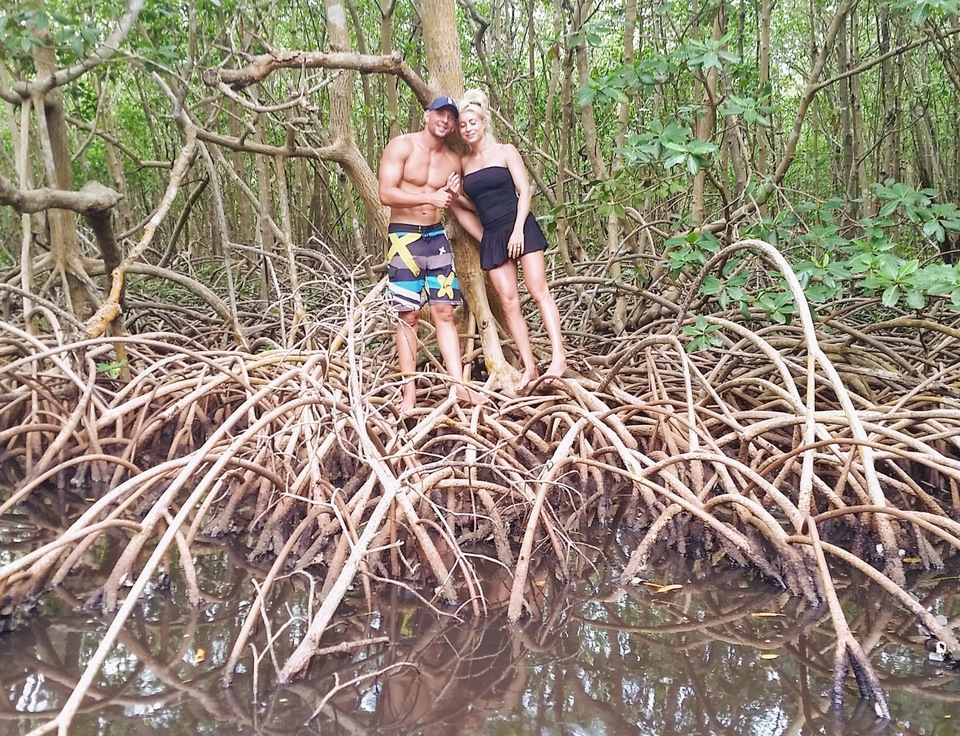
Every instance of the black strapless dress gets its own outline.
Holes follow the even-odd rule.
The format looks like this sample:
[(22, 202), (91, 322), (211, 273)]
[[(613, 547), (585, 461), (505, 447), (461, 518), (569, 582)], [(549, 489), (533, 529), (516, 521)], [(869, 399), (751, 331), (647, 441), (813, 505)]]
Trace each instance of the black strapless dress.
[[(507, 246), (516, 221), (518, 200), (512, 177), (507, 167), (495, 166), (480, 169), (463, 176), (463, 190), (475, 205), (484, 232), (480, 244), (480, 264), (483, 269), (489, 271), (502, 265), (509, 259)], [(545, 250), (547, 244), (545, 236), (532, 214), (528, 214), (524, 227), (524, 245), (523, 254)]]

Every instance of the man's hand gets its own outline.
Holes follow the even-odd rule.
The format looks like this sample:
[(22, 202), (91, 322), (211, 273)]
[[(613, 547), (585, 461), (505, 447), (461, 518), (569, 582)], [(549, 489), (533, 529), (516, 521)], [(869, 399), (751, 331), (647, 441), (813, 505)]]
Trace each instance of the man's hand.
[(430, 204), (439, 209), (445, 209), (449, 207), (452, 201), (456, 200), (456, 196), (446, 186), (438, 190), (432, 195), (430, 197)]
[(452, 202), (459, 199), (462, 192), (462, 185), (460, 177), (457, 173), (453, 172), (449, 176), (444, 186), (433, 195), (431, 203), (436, 207), (444, 209), (449, 208)]

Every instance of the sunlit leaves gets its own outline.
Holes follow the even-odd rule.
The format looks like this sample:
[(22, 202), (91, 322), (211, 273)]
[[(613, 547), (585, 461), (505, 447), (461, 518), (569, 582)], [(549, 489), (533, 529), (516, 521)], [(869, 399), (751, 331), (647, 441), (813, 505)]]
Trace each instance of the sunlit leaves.
[(912, 222), (916, 222), (920, 219), (919, 210), (930, 206), (932, 199), (937, 196), (938, 192), (932, 189), (926, 189), (916, 190), (905, 184), (888, 179), (882, 184), (871, 184), (871, 190), (877, 198), (884, 203), (878, 213), (878, 217), (888, 217), (899, 210)]
[[(2, 41), (1, 49), (4, 57), (30, 54), (34, 46), (42, 45), (42, 41), (29, 29), (46, 27), (47, 15), (29, 9), (18, 12), (7, 11), (0, 15), (0, 37)], [(44, 25), (38, 25), (37, 20), (43, 21)]]
[(623, 85), (619, 82), (615, 73), (599, 80), (588, 78), (585, 84), (578, 88), (576, 96), (578, 105), (585, 106), (597, 103), (612, 102), (625, 104), (630, 101), (623, 91)]
[(590, 77), (576, 92), (578, 104), (582, 106), (597, 103), (609, 102), (628, 103), (630, 96), (652, 93), (656, 86), (667, 82), (676, 71), (676, 66), (667, 56), (657, 55), (651, 58), (639, 59), (632, 64), (619, 67), (598, 78)]
[(794, 267), (795, 272), (804, 290), (806, 298), (813, 303), (822, 303), (837, 298), (842, 294), (844, 287), (844, 280), (850, 277), (850, 270), (843, 261), (834, 261), (831, 252), (816, 254), (811, 254), (810, 258), (799, 261)]
[(614, 30), (612, 24), (604, 20), (598, 20), (583, 24), (581, 29), (571, 35), (569, 44), (571, 48), (575, 48), (584, 44), (595, 47), (600, 46), (603, 42), (605, 37), (609, 36)]
[(745, 287), (749, 277), (746, 272), (741, 272), (728, 278), (722, 279), (712, 275), (706, 277), (700, 289), (702, 295), (714, 297), (721, 309), (725, 310), (732, 307), (742, 310), (746, 305), (750, 297)]
[(934, 203), (933, 199), (940, 195), (936, 189), (926, 188), (917, 190), (906, 184), (889, 179), (882, 184), (872, 184), (871, 191), (883, 204), (877, 216), (882, 217), (889, 217), (895, 214), (901, 214), (909, 222), (921, 226), (921, 232), (926, 236), (940, 242), (946, 237), (946, 231), (960, 232), (960, 209), (953, 203)]
[(922, 230), (924, 234), (941, 242), (946, 236), (946, 231), (960, 232), (960, 209), (953, 203), (932, 204), (928, 211), (929, 218), (924, 222)]
[(120, 376), (127, 362), (125, 359), (119, 361), (103, 362), (98, 362), (96, 365), (98, 373), (104, 375), (109, 378), (115, 380)]
[(770, 290), (761, 290), (757, 298), (756, 303), (770, 321), (783, 325), (789, 324), (796, 311), (796, 306), (792, 293), (784, 289)]

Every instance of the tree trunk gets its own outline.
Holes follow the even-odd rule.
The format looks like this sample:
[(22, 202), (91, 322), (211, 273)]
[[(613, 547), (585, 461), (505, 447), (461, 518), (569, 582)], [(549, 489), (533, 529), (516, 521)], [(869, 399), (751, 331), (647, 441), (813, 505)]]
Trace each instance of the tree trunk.
[[(611, 203), (608, 227), (608, 254), (610, 258), (610, 266), (607, 273), (609, 278), (619, 282), (622, 278), (621, 261), (624, 253), (636, 253), (636, 241), (634, 236), (622, 237), (617, 208)], [(626, 0), (624, 8), (624, 66), (633, 65), (636, 36), (637, 9), (635, 0)], [(626, 294), (620, 294), (616, 299), (613, 312), (612, 327), (614, 334), (620, 335), (626, 331), (628, 300)], [(618, 105), (615, 141), (617, 147), (621, 148), (625, 146), (626, 132), (629, 121), (631, 104), (627, 101)], [(624, 165), (623, 154), (615, 154), (612, 161), (612, 175), (614, 179)]]
[[(252, 244), (255, 240), (253, 223), (254, 219), (250, 204), (246, 197), (237, 192), (233, 192), (231, 204), (235, 215), (232, 221), (236, 223), (235, 238), (237, 242), (245, 244)], [(242, 108), (233, 101), (228, 99), (223, 101), (227, 109), (228, 129), (231, 136), (239, 138), (242, 134), (241, 121)], [(235, 170), (245, 181), (247, 177), (246, 171), (248, 155), (240, 150), (232, 152), (231, 159)], [(260, 139), (263, 134), (258, 134)]]
[[(272, 259), (276, 249), (275, 235), (269, 225), (269, 220), (272, 214), (272, 180), (269, 159), (265, 156), (257, 156), (255, 160), (259, 214), (257, 218), (257, 240), (259, 256), (260, 298), (265, 304), (269, 303), (272, 287), (268, 262)], [(262, 115), (257, 115), (254, 120), (255, 133), (254, 137), (257, 142), (262, 143), (266, 140), (265, 122)], [(244, 171), (242, 167), (237, 170), (238, 175)], [(256, 95), (255, 89), (251, 94)]]
[[(883, 140), (878, 168), (877, 180), (881, 182), (890, 177), (900, 180), (899, 150), (900, 146), (899, 122), (899, 96), (896, 92), (894, 72), (895, 66), (892, 59), (885, 59), (881, 64), (880, 74), (881, 80), (880, 88), (881, 104), (884, 114), (881, 136)], [(881, 13), (878, 32), (879, 38), (879, 53), (884, 56), (891, 48), (891, 26), (889, 13), (884, 9)]]
[[(559, 133), (556, 137), (559, 142), (559, 146), (557, 158), (559, 163), (557, 175), (556, 196), (560, 210), (557, 217), (557, 234), (558, 248), (566, 275), (572, 277), (577, 274), (569, 244), (571, 232), (566, 201), (567, 161), (571, 157), (570, 150), (571, 128), (573, 51), (564, 54), (564, 63), (561, 72), (561, 97), (560, 110), (561, 120)], [(562, 0), (554, 0), (559, 4)]]
[[(384, 81), (385, 86), (386, 112), (390, 122), (389, 131), (389, 140), (401, 134), (401, 128), (399, 122), (399, 110), (397, 88), (397, 78), (393, 75), (387, 75)], [(392, 46), (391, 34), (393, 13), (395, 8), (395, 0), (381, 0), (380, 48), (382, 54), (387, 55), (392, 51)]]
[[(591, 102), (579, 108), (585, 151), (594, 178), (603, 182), (609, 181), (611, 177), (600, 150), (594, 109)], [(605, 277), (615, 281), (621, 278), (620, 260), (621, 232), (620, 222), (615, 205), (615, 201), (611, 198), (607, 215), (606, 230), (607, 240), (606, 249), (608, 261)], [(627, 307), (626, 295), (621, 294), (616, 297), (611, 317), (612, 327), (615, 334), (624, 333)], [(574, 50), (578, 76), (581, 84), (585, 84), (590, 75), (588, 49), (585, 41), (577, 45)], [(590, 15), (590, 0), (579, 0), (576, 6), (573, 25), (576, 30), (582, 30), (587, 19)]]
[[(759, 95), (761, 100), (766, 95), (769, 83), (770, 65), (770, 44), (772, 0), (762, 0), (759, 22), (758, 81)], [(757, 129), (757, 158), (756, 162), (757, 172), (762, 179), (766, 175), (769, 152), (767, 142), (767, 132), (762, 128)]]
[[(851, 168), (849, 174), (848, 191), (852, 193), (850, 214), (855, 217), (859, 215), (859, 207), (858, 203), (867, 191), (867, 184), (863, 150), (864, 150), (863, 138), (865, 131), (865, 126), (863, 117), (862, 94), (860, 75), (853, 75), (850, 79), (850, 97), (852, 128)], [(850, 15), (849, 21), (850, 27), (850, 66), (855, 68), (860, 64), (859, 43), (859, 17), (855, 9)]]
[[(82, 320), (89, 318), (96, 308), (96, 297), (88, 287), (89, 280), (84, 269), (74, 213), (59, 209), (51, 209), (46, 214), (50, 238), (50, 245), (61, 280), (68, 308)], [(39, 125), (40, 141), (46, 177), (51, 187), (67, 191), (73, 191), (72, 164), (64, 104), (59, 87), (54, 87), (45, 93), (37, 93), (32, 101)], [(45, 43), (35, 47), (34, 56), (38, 78), (52, 75), (57, 69), (52, 40), (48, 29), (35, 29), (36, 34)]]
[[(104, 139), (104, 156), (111, 187), (122, 196), (116, 208), (117, 224), (121, 232), (125, 232), (135, 224), (134, 216), (131, 208), (122, 161), (115, 146)], [(104, 90), (103, 120), (102, 124), (105, 132), (114, 140), (120, 140), (122, 134), (118, 129), (112, 101), (112, 88)], [(101, 83), (108, 88), (111, 84), (110, 80), (106, 80)]]
[[(463, 232), (459, 226), (454, 226), (452, 230), (457, 274), (466, 302), (477, 318), (486, 367), (489, 374), (498, 386), (512, 386), (516, 379), (516, 372), (507, 362), (502, 349), (495, 319), (488, 300), (484, 276), (480, 267), (478, 245)], [(454, 1), (450, 0), (424, 0), (421, 10), (426, 57), (432, 89), (436, 94), (452, 94), (455, 98), (462, 94), (464, 87)]]
[[(376, 162), (374, 117), (371, 113), (375, 108), (374, 99), (369, 75), (361, 75), (361, 85), (364, 108), (369, 111), (364, 117), (364, 148), (367, 164), (372, 170), (376, 168)], [(357, 50), (362, 54), (367, 54), (367, 49), (363, 26), (354, 1), (349, 0), (347, 4), (354, 26), (354, 33), (357, 44)]]
[[(697, 139), (708, 141), (712, 139), (716, 129), (718, 72), (713, 68), (706, 71), (700, 80), (702, 85), (698, 93), (702, 113), (697, 119), (694, 132)], [(700, 170), (694, 177), (692, 195), (692, 218), (694, 223), (698, 225), (704, 222), (706, 218), (706, 207), (705, 198), (706, 176), (705, 170)], [(722, 5), (714, 17), (712, 37), (714, 41), (720, 40), (723, 35)], [(697, 13), (697, 2), (694, 0), (693, 11)]]
[[(843, 188), (845, 199), (848, 203), (856, 196), (851, 188), (851, 174), (854, 165), (853, 154), (852, 114), (850, 88), (850, 79), (846, 78), (839, 81), (840, 126), (842, 157), (839, 179)], [(840, 73), (845, 73), (850, 68), (849, 51), (847, 37), (847, 24), (838, 36), (837, 51), (838, 68)]]

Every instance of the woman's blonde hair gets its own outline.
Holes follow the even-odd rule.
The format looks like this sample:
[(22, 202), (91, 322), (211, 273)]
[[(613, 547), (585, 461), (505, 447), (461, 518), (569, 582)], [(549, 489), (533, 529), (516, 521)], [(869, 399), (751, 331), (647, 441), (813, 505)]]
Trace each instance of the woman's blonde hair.
[(474, 88), (464, 92), (459, 105), (460, 113), (472, 112), (482, 119), (486, 125), (486, 134), (494, 141), (496, 141), (496, 136), (493, 127), (489, 110), (489, 102), (485, 93), (478, 89)]

